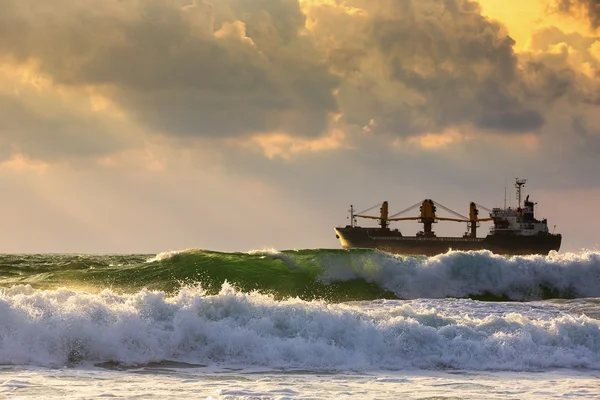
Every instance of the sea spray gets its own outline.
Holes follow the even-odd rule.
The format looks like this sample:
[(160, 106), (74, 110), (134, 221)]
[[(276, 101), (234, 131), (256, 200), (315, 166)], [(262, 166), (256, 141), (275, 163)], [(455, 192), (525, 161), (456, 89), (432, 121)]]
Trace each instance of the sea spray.
[(363, 371), (389, 369), (451, 369), (530, 371), (546, 368), (600, 368), (600, 323), (582, 314), (572, 313), (551, 305), (540, 309), (521, 303), (487, 303), (464, 300), (441, 299), (405, 301), (387, 300), (338, 304), (292, 298), (282, 301), (257, 292), (243, 293), (225, 283), (217, 294), (211, 295), (199, 287), (184, 287), (174, 296), (146, 290), (123, 295), (107, 289), (96, 294), (64, 289), (41, 291), (25, 285), (0, 290), (0, 364), (32, 365), (58, 367), (66, 365), (107, 365), (138, 366), (153, 363), (186, 363), (190, 365), (252, 365), (273, 368), (336, 371)]

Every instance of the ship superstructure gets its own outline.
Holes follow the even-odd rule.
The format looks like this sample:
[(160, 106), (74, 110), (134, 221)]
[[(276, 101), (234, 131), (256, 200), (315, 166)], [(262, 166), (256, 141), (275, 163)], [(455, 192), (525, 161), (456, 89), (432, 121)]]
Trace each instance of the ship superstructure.
[(490, 231), (491, 234), (500, 235), (513, 235), (528, 236), (546, 234), (549, 232), (546, 218), (540, 221), (535, 218), (534, 211), (535, 203), (529, 200), (528, 194), (521, 208), (521, 198), (522, 188), (527, 181), (524, 179), (517, 179), (515, 185), (517, 189), (517, 194), (518, 208), (493, 208), (490, 216), (494, 224)]
[[(499, 254), (547, 254), (553, 250), (559, 251), (562, 238), (560, 234), (550, 233), (546, 219), (536, 220), (534, 210), (536, 203), (530, 201), (528, 195), (522, 205), (522, 189), (527, 180), (517, 178), (515, 184), (518, 204), (517, 208), (508, 207), (488, 209), (474, 202), (470, 202), (468, 218), (430, 199), (426, 199), (408, 208), (390, 216), (388, 202), (384, 201), (380, 206), (380, 216), (365, 215), (376, 206), (357, 214), (350, 206), (350, 225), (335, 228), (336, 236), (340, 241), (343, 248), (374, 248), (398, 254), (415, 254), (432, 255), (444, 253), (451, 249), (458, 250), (476, 250), (487, 249)], [(438, 237), (433, 230), (433, 224), (439, 221), (467, 222), (467, 232), (461, 237)], [(405, 236), (397, 229), (389, 229), (390, 222), (404, 221), (415, 220), (423, 224), (423, 229), (414, 236)], [(477, 230), (481, 222), (491, 221), (493, 225), (485, 238), (477, 238)], [(361, 227), (356, 223), (357, 218), (378, 220), (379, 224), (378, 228)], [(412, 210), (419, 206), (419, 215), (406, 217), (399, 216)], [(438, 207), (453, 215), (453, 217), (438, 217), (437, 212)], [(479, 219), (479, 207), (489, 212), (489, 217)]]

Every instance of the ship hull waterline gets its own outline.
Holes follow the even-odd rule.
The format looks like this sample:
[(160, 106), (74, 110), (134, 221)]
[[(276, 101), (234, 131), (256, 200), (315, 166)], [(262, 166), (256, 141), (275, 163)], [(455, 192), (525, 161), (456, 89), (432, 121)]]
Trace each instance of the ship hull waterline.
[(335, 227), (334, 229), (343, 249), (362, 248), (376, 249), (390, 253), (405, 255), (420, 255), (431, 256), (445, 253), (451, 250), (458, 251), (487, 250), (500, 255), (526, 255), (535, 254), (546, 255), (553, 251), (559, 251), (562, 238), (560, 234), (551, 234), (528, 236), (506, 235), (489, 235), (483, 238), (461, 237), (437, 237), (403, 236), (397, 231), (384, 231), (378, 228), (349, 227)]

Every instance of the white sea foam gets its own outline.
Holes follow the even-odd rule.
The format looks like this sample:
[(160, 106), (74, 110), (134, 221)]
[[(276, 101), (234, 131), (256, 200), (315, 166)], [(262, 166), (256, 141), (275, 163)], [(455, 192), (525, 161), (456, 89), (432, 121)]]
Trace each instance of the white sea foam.
[(279, 256), (283, 253), (282, 252), (274, 248), (271, 248), (267, 249), (254, 249), (247, 252), (247, 254), (252, 255), (256, 255), (275, 256)]
[(276, 369), (244, 367), (228, 368), (203, 367), (182, 369), (168, 365), (144, 366), (123, 371), (99, 368), (67, 368), (49, 369), (37, 367), (4, 367), (1, 372), (4, 382), (0, 382), (0, 397), (60, 400), (101, 398), (186, 399), (228, 400), (235, 399), (321, 399), (326, 400), (375, 398), (383, 400), (412, 399), (515, 399), (540, 400), (575, 398), (593, 399), (598, 397), (597, 374), (592, 370), (554, 370), (541, 373), (537, 372), (421, 371), (372, 371), (362, 374), (353, 372), (332, 374), (306, 371), (280, 371)]
[(322, 255), (320, 262), (326, 267), (322, 277), (324, 281), (346, 280), (354, 278), (360, 278), (373, 282), (403, 298), (409, 299), (424, 298), (464, 297), (470, 295), (490, 293), (500, 296), (507, 295), (514, 300), (528, 300), (540, 298), (543, 287), (582, 297), (600, 297), (600, 252), (590, 251), (575, 253), (559, 253), (553, 252), (547, 256), (538, 255), (507, 257), (496, 255), (488, 251), (471, 251), (467, 252), (450, 252), (429, 258), (396, 256), (381, 252), (351, 253), (346, 257), (333, 257), (329, 254)]
[(363, 370), (431, 368), (444, 368), (512, 370), (534, 370), (542, 368), (600, 368), (600, 322), (553, 306), (541, 308), (525, 303), (484, 303), (465, 300), (378, 301), (334, 305), (321, 302), (306, 302), (296, 299), (279, 302), (265, 295), (239, 293), (225, 283), (219, 295), (207, 296), (199, 288), (185, 288), (172, 298), (160, 292), (141, 291), (130, 295), (119, 295), (107, 289), (97, 295), (69, 290), (40, 291), (24, 285), (0, 290), (0, 364), (58, 366), (71, 362), (82, 363), (114, 362), (132, 364), (171, 360), (202, 364), (254, 365), (275, 368), (303, 368), (331, 370)]
[(178, 250), (161, 252), (152, 257), (145, 261), (147, 262), (158, 262), (170, 259), (181, 254), (188, 253), (193, 251), (193, 249), (186, 249), (184, 250)]

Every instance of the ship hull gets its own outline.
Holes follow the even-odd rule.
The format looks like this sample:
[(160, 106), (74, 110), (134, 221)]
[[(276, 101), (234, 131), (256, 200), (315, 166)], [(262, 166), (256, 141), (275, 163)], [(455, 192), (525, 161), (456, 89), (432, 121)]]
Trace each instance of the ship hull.
[(461, 251), (478, 250), (488, 250), (496, 254), (509, 255), (547, 254), (553, 250), (558, 251), (560, 247), (562, 238), (560, 234), (549, 234), (529, 236), (505, 235), (489, 235), (484, 238), (458, 237), (436, 237), (402, 236), (399, 231), (391, 230), (383, 231), (382, 229), (374, 228), (352, 227), (348, 226), (335, 228), (336, 235), (344, 249), (359, 248), (372, 248), (395, 254), (414, 255), (423, 255), (430, 256), (445, 253), (451, 250)]

